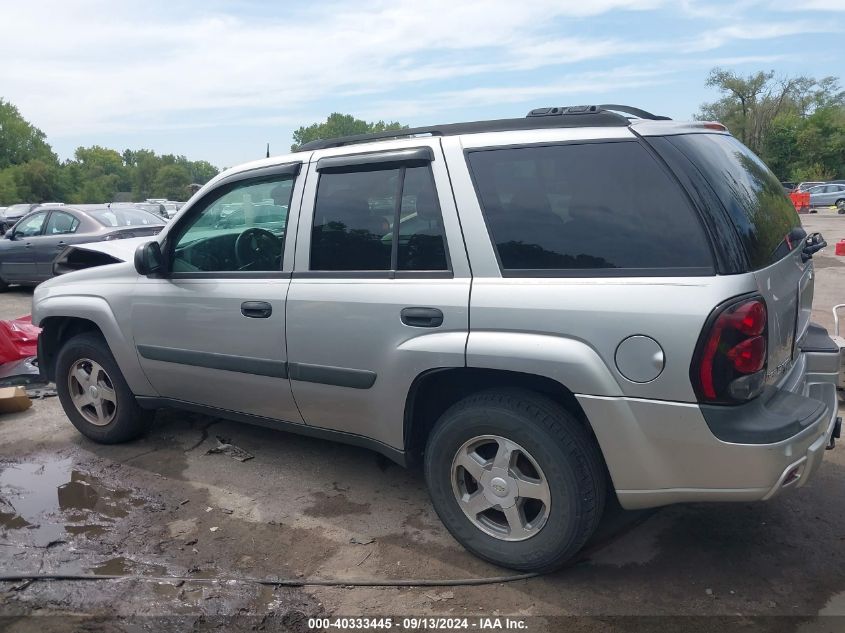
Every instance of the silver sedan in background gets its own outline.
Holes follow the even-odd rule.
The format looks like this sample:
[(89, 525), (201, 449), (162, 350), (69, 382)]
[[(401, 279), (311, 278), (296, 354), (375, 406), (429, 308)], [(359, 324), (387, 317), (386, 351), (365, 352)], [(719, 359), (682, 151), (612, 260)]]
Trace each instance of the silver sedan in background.
[(808, 190), (810, 194), (810, 207), (838, 206), (845, 205), (845, 184), (833, 183), (818, 185), (813, 187)]
[(143, 236), (154, 236), (162, 230), (166, 221), (158, 216), (133, 206), (87, 205), (44, 205), (25, 216), (6, 232), (4, 239), (0, 239), (0, 290), (5, 290), (9, 284), (35, 285), (53, 276), (53, 262), (69, 245)]

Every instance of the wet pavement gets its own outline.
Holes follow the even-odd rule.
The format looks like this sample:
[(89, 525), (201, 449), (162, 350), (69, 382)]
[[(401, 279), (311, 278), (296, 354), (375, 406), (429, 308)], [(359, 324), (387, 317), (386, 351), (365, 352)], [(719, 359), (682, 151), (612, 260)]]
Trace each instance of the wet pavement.
[[(0, 580), (0, 629), (14, 631), (308, 630), (308, 617), (368, 615), (516, 616), (528, 618), (529, 630), (749, 630), (819, 632), (845, 630), (845, 451), (828, 452), (816, 478), (807, 486), (764, 503), (682, 505), (634, 515), (615, 508), (582, 558), (570, 568), (548, 576), (485, 586), (423, 587), (352, 587), (355, 582), (377, 579), (454, 579), (496, 577), (511, 573), (475, 559), (452, 540), (432, 510), (420, 473), (406, 471), (364, 450), (191, 414), (161, 411), (147, 437), (125, 445), (97, 446), (79, 435), (66, 419), (56, 398), (46, 398), (23, 413), (0, 416), (0, 575), (29, 574), (119, 576), (111, 580)], [(830, 322), (824, 307), (845, 300), (845, 263), (824, 255), (819, 266), (815, 319)], [(217, 435), (255, 456), (244, 462), (208, 450), (218, 446)], [(829, 242), (845, 237), (844, 222), (823, 230)], [(305, 586), (267, 586), (254, 581), (283, 580)], [(311, 579), (337, 580), (337, 586), (309, 586)], [(20, 312), (18, 303), (4, 304), (0, 295), (0, 311)]]

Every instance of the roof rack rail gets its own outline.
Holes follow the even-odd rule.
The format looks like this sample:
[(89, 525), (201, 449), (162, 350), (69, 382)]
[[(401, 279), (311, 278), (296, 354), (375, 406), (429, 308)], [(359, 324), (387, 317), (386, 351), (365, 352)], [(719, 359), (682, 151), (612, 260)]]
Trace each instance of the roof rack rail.
[[(562, 116), (540, 122), (531, 117), (447, 124), (424, 127), (420, 127), (328, 139), (320, 139), (303, 144), (298, 151), (308, 151), (338, 147), (375, 141), (418, 136), (445, 136), (474, 133), (534, 129), (545, 127), (623, 127), (629, 124), (628, 118), (607, 110), (594, 109), (580, 113), (576, 116), (566, 117)], [(585, 106), (585, 108), (596, 108), (596, 106)]]
[(671, 118), (663, 115), (657, 115), (639, 108), (616, 104), (603, 104), (597, 107), (603, 110), (619, 112), (633, 115), (641, 119), (656, 120), (671, 120)]
[(570, 115), (576, 115), (593, 114), (603, 112), (619, 112), (632, 115), (641, 119), (656, 120), (671, 120), (667, 117), (653, 114), (644, 110), (635, 107), (616, 104), (604, 104), (600, 105), (591, 105), (569, 106), (539, 108), (531, 110), (526, 117), (540, 117)]

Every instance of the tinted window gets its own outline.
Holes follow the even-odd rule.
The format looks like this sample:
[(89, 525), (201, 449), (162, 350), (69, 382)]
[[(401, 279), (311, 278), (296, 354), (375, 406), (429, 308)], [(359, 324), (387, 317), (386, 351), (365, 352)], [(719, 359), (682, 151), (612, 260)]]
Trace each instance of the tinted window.
[(180, 229), (175, 247), (174, 272), (203, 272), (238, 271), (269, 272), (280, 271), (289, 208), (294, 180), (292, 175), (286, 174), (275, 177), (238, 183), (226, 189), (224, 194), (214, 197)]
[(14, 236), (29, 237), (35, 236), (40, 234), (47, 215), (45, 212), (40, 212), (31, 215), (21, 220), (15, 228), (14, 232)]
[(53, 211), (46, 225), (45, 235), (55, 235), (70, 234), (75, 232), (79, 225), (79, 220), (73, 216), (67, 213)]
[(446, 270), (448, 266), (442, 217), (430, 169), (426, 167), (415, 167), (406, 169), (402, 198), (398, 235), (397, 270)]
[(503, 269), (518, 270), (545, 269), (657, 269), (674, 268), (711, 269), (712, 259), (707, 242), (699, 223), (678, 185), (664, 172), (648, 152), (636, 142), (611, 142), (470, 152), (469, 160), (488, 227)]
[(733, 137), (720, 134), (689, 134), (668, 137), (702, 172), (727, 210), (747, 252), (752, 268), (759, 269), (770, 264), (789, 250), (781, 247), (790, 231), (801, 223), (793, 205), (784, 193), (777, 179), (760, 159)]
[(108, 227), (120, 227), (143, 226), (151, 225), (158, 226), (164, 224), (161, 218), (145, 211), (139, 209), (120, 207), (113, 207), (111, 208), (92, 210), (87, 211), (88, 214), (101, 224)]
[(321, 174), (315, 204), (310, 261), (310, 270), (327, 271), (447, 270), (448, 266), (441, 214), (430, 168), (425, 166), (369, 171)]

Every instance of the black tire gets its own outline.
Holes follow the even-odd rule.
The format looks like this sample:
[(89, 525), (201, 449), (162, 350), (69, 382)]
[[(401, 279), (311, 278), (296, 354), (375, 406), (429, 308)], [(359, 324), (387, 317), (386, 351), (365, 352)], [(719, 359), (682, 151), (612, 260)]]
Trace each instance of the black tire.
[[(475, 394), (455, 404), (442, 415), (428, 439), (424, 461), (425, 476), (435, 510), (452, 536), (468, 550), (491, 563), (524, 572), (548, 572), (564, 566), (583, 546), (596, 529), (603, 512), (607, 488), (605, 467), (600, 451), (590, 432), (567, 410), (548, 398), (528, 391), (512, 389), (496, 389)], [(453, 459), (462, 446), (473, 438), (487, 435), (500, 436), (523, 447), (540, 467), (551, 492), (551, 507), (544, 525), (532, 536), (522, 541), (507, 541), (490, 535), (474, 524), (461, 509), (453, 489)]]
[[(83, 333), (68, 340), (59, 351), (56, 363), (56, 386), (59, 398), (67, 416), (79, 432), (95, 442), (103, 444), (112, 444), (124, 442), (137, 438), (146, 432), (150, 425), (154, 412), (143, 409), (138, 405), (117, 364), (105, 340), (97, 333)], [(88, 421), (77, 409), (72, 399), (68, 377), (71, 368), (81, 359), (89, 359), (100, 364), (105, 371), (116, 396), (113, 417), (105, 426), (99, 426)]]
[(841, 198), (843, 199), (839, 199), (836, 201), (834, 206), (838, 207), (837, 208), (843, 205), (845, 205), (845, 198)]
[(8, 290), (9, 286), (10, 285), (1, 278), (0, 279), (0, 292), (4, 292), (4, 291)]

